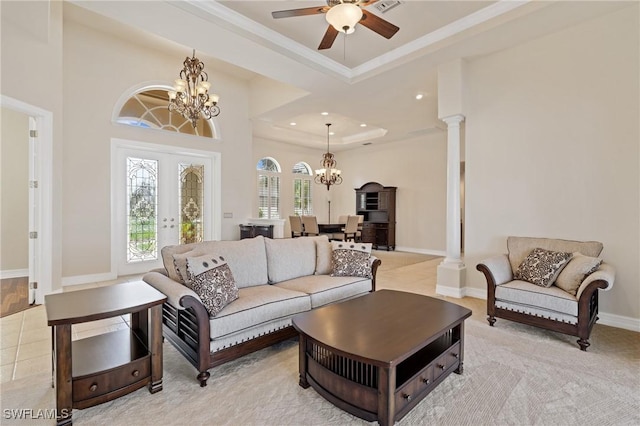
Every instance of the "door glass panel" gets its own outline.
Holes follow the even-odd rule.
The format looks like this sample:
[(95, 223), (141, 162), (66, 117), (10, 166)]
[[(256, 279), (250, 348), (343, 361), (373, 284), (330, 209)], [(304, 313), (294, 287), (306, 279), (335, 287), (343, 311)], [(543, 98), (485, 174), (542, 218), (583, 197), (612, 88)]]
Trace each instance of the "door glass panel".
[(154, 160), (127, 157), (127, 262), (136, 262), (157, 259), (157, 222), (156, 218), (157, 204), (157, 188), (158, 162)]
[(185, 244), (203, 241), (203, 219), (204, 190), (203, 183), (204, 165), (179, 164), (179, 187), (180, 209), (180, 244)]

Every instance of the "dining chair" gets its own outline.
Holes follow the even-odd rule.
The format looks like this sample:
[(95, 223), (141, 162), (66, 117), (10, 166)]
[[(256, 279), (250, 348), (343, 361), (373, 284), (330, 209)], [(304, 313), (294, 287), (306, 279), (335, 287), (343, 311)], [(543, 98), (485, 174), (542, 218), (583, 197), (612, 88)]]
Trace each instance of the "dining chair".
[(319, 231), (318, 224), (316, 216), (304, 216), (303, 214), (302, 218), (302, 222), (304, 229), (304, 234), (305, 236), (312, 235), (319, 235)]
[(299, 237), (304, 235), (303, 230), (303, 225), (302, 220), (300, 216), (295, 215), (293, 216), (289, 216), (289, 219), (291, 231), (291, 236), (292, 238)]
[(364, 215), (357, 215), (358, 219), (358, 224), (355, 239), (355, 241), (360, 242), (362, 241), (362, 231), (364, 220)]
[(343, 233), (339, 233), (334, 234), (334, 239), (345, 241), (349, 241), (350, 240), (355, 241), (357, 231), (358, 227), (358, 216), (348, 216), (347, 219), (345, 228)]

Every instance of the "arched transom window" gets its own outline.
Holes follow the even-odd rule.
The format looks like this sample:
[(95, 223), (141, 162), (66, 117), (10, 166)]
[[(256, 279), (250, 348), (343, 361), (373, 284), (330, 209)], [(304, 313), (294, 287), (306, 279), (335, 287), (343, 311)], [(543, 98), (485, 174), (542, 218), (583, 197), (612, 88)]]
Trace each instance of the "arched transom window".
[(270, 157), (266, 157), (259, 160), (256, 167), (258, 176), (258, 217), (271, 219), (276, 218), (280, 218), (279, 206), (280, 202), (280, 175), (281, 169), (276, 160)]
[(168, 111), (168, 104), (169, 100), (168, 93), (169, 88), (148, 88), (137, 92), (130, 97), (124, 104), (117, 115), (116, 122), (136, 127), (160, 129), (167, 131), (194, 135), (211, 138), (216, 138), (213, 123), (203, 117), (197, 121), (197, 126), (194, 128), (190, 121), (184, 118), (181, 114)]

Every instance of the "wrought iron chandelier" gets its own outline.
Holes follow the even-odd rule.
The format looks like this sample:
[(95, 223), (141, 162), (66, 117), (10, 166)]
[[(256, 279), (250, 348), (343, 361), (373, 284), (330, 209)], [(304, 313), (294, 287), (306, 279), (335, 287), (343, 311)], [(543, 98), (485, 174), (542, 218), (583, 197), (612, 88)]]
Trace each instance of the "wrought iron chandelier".
[(220, 112), (220, 108), (217, 105), (219, 98), (218, 94), (208, 94), (211, 85), (208, 81), (208, 75), (204, 70), (204, 64), (196, 57), (194, 48), (192, 58), (187, 57), (183, 63), (183, 68), (180, 72), (180, 78), (176, 79), (173, 90), (168, 92), (169, 98), (169, 111), (180, 113), (185, 119), (190, 120), (194, 128), (197, 126), (197, 122), (201, 114), (207, 119), (218, 116)]
[(315, 170), (316, 175), (314, 179), (316, 183), (326, 185), (328, 191), (331, 185), (338, 185), (342, 183), (341, 171), (335, 168), (337, 164), (336, 160), (334, 158), (334, 154), (329, 151), (329, 140), (331, 123), (327, 123), (327, 151), (323, 156), (321, 163), (322, 169)]

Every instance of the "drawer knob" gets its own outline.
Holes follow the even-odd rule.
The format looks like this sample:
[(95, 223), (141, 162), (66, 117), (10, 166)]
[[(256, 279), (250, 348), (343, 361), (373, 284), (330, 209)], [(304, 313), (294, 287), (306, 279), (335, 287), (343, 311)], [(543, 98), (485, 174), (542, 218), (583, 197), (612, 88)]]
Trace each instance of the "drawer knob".
[(411, 401), (411, 395), (409, 394), (403, 394), (403, 398), (408, 401)]
[(452, 354), (454, 358), (458, 359), (459, 358), (459, 354), (458, 353), (454, 353)]
[(426, 378), (422, 378), (422, 382), (427, 385), (430, 383), (430, 379)]
[(139, 374), (139, 370), (135, 370), (132, 372), (132, 376), (134, 377), (138, 377), (140, 373)]
[(95, 392), (96, 391), (98, 387), (96, 383), (93, 383), (89, 388), (89, 389), (91, 392)]
[(442, 369), (440, 370), (445, 370), (446, 368), (447, 367), (443, 364), (438, 364), (438, 368)]

